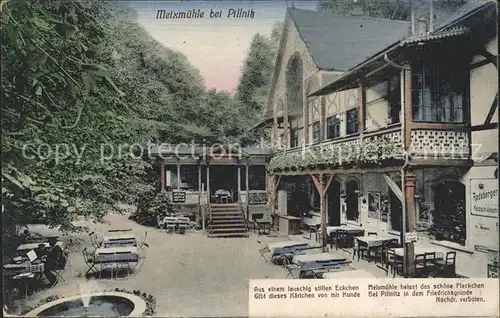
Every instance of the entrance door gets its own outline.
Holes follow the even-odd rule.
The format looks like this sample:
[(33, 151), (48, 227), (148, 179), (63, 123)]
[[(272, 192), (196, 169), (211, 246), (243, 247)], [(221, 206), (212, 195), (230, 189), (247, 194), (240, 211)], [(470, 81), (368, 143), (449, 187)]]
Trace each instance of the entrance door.
[(359, 215), (358, 205), (359, 203), (359, 195), (358, 197), (359, 190), (359, 186), (357, 181), (356, 180), (352, 180), (346, 183), (346, 214), (347, 220), (356, 221), (358, 221)]
[(341, 185), (337, 180), (333, 180), (330, 185), (328, 189), (327, 194), (328, 199), (327, 201), (328, 209), (327, 214), (328, 212), (328, 225), (333, 226), (339, 226), (341, 222), (341, 214), (340, 199)]
[(401, 231), (402, 229), (402, 204), (398, 197), (395, 195), (393, 191), (389, 188), (389, 199), (390, 217), (391, 229), (395, 231)]

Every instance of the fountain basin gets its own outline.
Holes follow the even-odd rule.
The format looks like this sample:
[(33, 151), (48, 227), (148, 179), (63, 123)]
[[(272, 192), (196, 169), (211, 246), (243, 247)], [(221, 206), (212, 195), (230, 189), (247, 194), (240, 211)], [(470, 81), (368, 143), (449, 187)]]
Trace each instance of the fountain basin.
[[(95, 317), (99, 316), (106, 317), (118, 317), (129, 316), (138, 317), (142, 316), (146, 309), (146, 303), (141, 297), (131, 294), (119, 292), (100, 292), (73, 296), (59, 299), (41, 306), (26, 314), (25, 316), (32, 317), (54, 316), (65, 317)], [(89, 304), (87, 308), (84, 307), (83, 299), (90, 299)]]

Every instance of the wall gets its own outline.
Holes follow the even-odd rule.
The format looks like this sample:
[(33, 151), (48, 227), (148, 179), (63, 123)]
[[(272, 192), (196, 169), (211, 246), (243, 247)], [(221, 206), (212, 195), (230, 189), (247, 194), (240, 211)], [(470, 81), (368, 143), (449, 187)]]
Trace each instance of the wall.
[(387, 82), (382, 82), (366, 89), (366, 130), (375, 130), (381, 127), (387, 126), (387, 123), (389, 107), (387, 99), (388, 87)]
[[(291, 56), (296, 52), (300, 54), (302, 62), (303, 72), (303, 79), (309, 78), (313, 74), (317, 72), (317, 70), (304, 42), (301, 38), (296, 28), (290, 18), (288, 16), (285, 21), (283, 38), (280, 41), (284, 41), (282, 51), (280, 52), (281, 56), (281, 60), (278, 60), (279, 64), (275, 65), (275, 68), (278, 68), (278, 74), (277, 76), (273, 95), (271, 99), (273, 104), (273, 109), (277, 110), (280, 99), (286, 101), (285, 97), (286, 91), (286, 71), (288, 62)], [(308, 85), (303, 85), (304, 89)]]
[[(470, 74), (471, 117), (471, 126), (484, 124), (484, 122), (494, 99), (498, 91), (498, 69), (490, 63), (479, 68), (472, 70)], [(480, 159), (483, 155), (498, 151), (498, 129), (490, 129), (492, 130), (472, 132), (472, 136), (473, 153), (476, 161)], [(491, 54), (498, 55), (497, 47), (498, 43), (496, 38), (490, 41), (486, 48)], [(497, 106), (492, 122), (498, 122), (498, 108)], [(484, 59), (483, 57), (475, 56), (473, 63)]]

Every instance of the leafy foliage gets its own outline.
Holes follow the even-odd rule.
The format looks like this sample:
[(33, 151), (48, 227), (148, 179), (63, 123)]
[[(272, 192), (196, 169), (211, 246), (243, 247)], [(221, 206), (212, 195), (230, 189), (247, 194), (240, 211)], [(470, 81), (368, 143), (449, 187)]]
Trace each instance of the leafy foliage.
[(351, 1), (339, 0), (319, 0), (317, 7), (319, 11), (330, 11), (338, 14), (366, 16), (380, 18), (397, 18), (403, 20), (409, 19), (409, 1), (387, 0), (380, 1), (364, 0)]
[[(271, 35), (267, 37), (257, 33), (253, 38), (242, 70), (242, 74), (237, 88), (236, 99), (241, 103), (243, 118), (245, 118), (247, 131), (262, 119), (262, 114), (267, 104), (267, 98), (270, 92), (272, 75), (282, 29), (282, 23), (276, 23), (273, 27)], [(248, 144), (262, 136), (262, 131), (253, 130), (245, 137)]]
[[(98, 0), (60, 1), (19, 0), (8, 2), (2, 6), (1, 37), (2, 160), (2, 194), (4, 206), (4, 228), (14, 228), (16, 224), (35, 222), (59, 227), (63, 230), (74, 230), (73, 222), (82, 216), (99, 221), (121, 201), (143, 205), (148, 194), (154, 200), (158, 188), (150, 188), (153, 180), (157, 182), (159, 170), (148, 162), (135, 157), (136, 144), (145, 145), (154, 140), (173, 143), (188, 142), (254, 142), (258, 136), (247, 132), (254, 123), (264, 96), (272, 66), (273, 54), (266, 41), (255, 42), (256, 52), (250, 54), (244, 76), (241, 98), (234, 98), (227, 93), (205, 90), (202, 77), (183, 55), (160, 45), (135, 21), (135, 12), (127, 8), (126, 4)], [(140, 213), (151, 213), (142, 207)]]
[(130, 219), (140, 224), (147, 225), (154, 225), (157, 223), (156, 218), (158, 216), (164, 216), (168, 213), (171, 213), (173, 209), (171, 201), (169, 196), (165, 191), (158, 192), (154, 187), (150, 186), (138, 197), (137, 202), (137, 209), (130, 217)]
[(364, 141), (363, 148), (358, 144), (346, 143), (346, 142), (325, 146), (314, 147), (304, 151), (288, 152), (284, 152), (277, 155), (272, 158), (269, 164), (268, 169), (272, 171), (295, 170), (303, 170), (321, 167), (337, 168), (338, 167), (361, 167), (382, 165), (386, 161), (397, 159), (402, 157), (404, 152), (402, 144), (397, 144), (385, 136), (381, 137), (373, 137)]

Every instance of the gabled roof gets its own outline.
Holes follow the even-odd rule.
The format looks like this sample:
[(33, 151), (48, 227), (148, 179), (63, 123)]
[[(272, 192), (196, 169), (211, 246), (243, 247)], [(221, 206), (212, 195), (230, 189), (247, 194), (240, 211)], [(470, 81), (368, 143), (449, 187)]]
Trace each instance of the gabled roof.
[(495, 4), (495, 1), (487, 0), (468, 0), (464, 5), (460, 7), (451, 14), (442, 20), (437, 22), (434, 28), (436, 31), (449, 28), (455, 26), (455, 24), (472, 15), (485, 7)]
[(299, 9), (288, 9), (288, 12), (317, 67), (322, 70), (345, 71), (365, 60), (371, 53), (380, 51), (391, 44), (409, 35), (411, 25), (409, 21), (404, 21), (354, 16), (339, 15), (328, 12), (322, 12)]
[[(406, 45), (443, 39), (471, 34), (472, 31), (468, 26), (462, 25), (464, 21), (474, 16), (481, 11), (488, 9), (496, 5), (494, 1), (490, 0), (469, 0), (467, 3), (456, 10), (451, 15), (444, 19), (437, 22), (438, 27), (432, 32), (419, 36), (414, 37), (410, 36), (404, 39), (397, 41), (378, 51), (374, 51), (369, 58), (351, 68), (349, 71), (343, 74), (330, 83), (320, 88), (308, 96), (325, 95), (337, 90), (340, 87), (347, 87), (345, 83), (351, 83), (355, 84), (354, 78), (359, 76), (368, 69), (367, 66), (381, 60), (386, 58), (388, 54), (396, 51)], [(348, 88), (354, 88), (350, 86)]]

